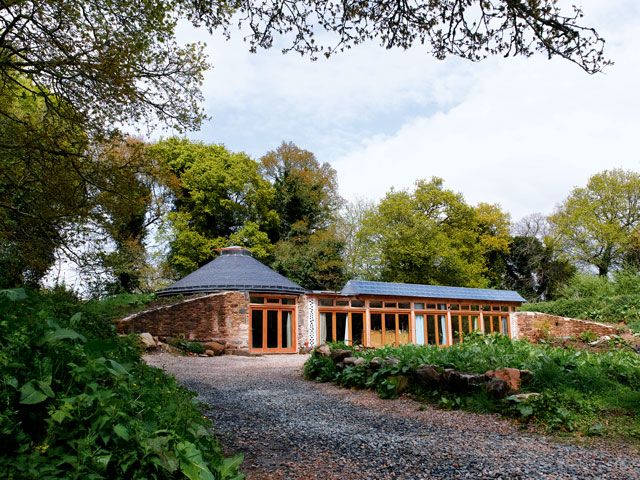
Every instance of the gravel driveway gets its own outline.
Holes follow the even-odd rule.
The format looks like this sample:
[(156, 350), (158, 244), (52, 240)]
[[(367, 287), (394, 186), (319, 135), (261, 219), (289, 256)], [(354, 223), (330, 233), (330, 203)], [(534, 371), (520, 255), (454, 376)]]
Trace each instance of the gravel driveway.
[(523, 478), (575, 479), (592, 478), (640, 479), (640, 455), (624, 451), (566, 444), (520, 431), (509, 422), (490, 415), (443, 411), (428, 407), (422, 411), (418, 410), (419, 404), (409, 399), (379, 400), (373, 392), (341, 389), (331, 385), (308, 382), (301, 377), (301, 369), (306, 357), (299, 355), (252, 357), (223, 356), (210, 358), (173, 356), (166, 353), (146, 356), (147, 363), (160, 367), (173, 374), (187, 387), (199, 393), (199, 399), (208, 405), (207, 415), (214, 421), (220, 441), (230, 453), (241, 452), (245, 455), (243, 470), (249, 479), (350, 479)]

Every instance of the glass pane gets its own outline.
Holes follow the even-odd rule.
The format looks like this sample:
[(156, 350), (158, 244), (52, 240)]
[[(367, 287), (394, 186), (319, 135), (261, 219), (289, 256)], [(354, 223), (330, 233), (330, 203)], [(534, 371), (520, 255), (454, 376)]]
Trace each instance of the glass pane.
[(351, 306), (353, 307), (360, 308), (364, 307), (364, 301), (360, 300), (351, 300)]
[(385, 302), (384, 305), (385, 308), (397, 308), (397, 302)]
[(398, 303), (398, 308), (404, 309), (408, 309), (412, 307), (411, 306), (410, 303), (406, 302), (408, 303), (401, 302), (403, 303)]
[(461, 310), (466, 310), (464, 311), (470, 310), (470, 306), (468, 305), (462, 305), (461, 308)]
[(489, 315), (485, 315), (483, 316), (484, 326), (484, 333), (487, 334), (491, 333), (491, 318)]
[(347, 300), (336, 300), (335, 304), (337, 305), (335, 306), (349, 306), (349, 301)]
[(282, 304), (285, 305), (294, 305), (295, 303), (295, 299), (291, 298), (283, 298), (282, 300)]
[(376, 301), (370, 301), (369, 304), (370, 308), (382, 308), (382, 302)]
[(425, 329), (424, 314), (415, 314), (415, 343), (418, 345), (425, 345)]
[(501, 306), (501, 311), (503, 312), (507, 312), (509, 311), (509, 307), (507, 306)]
[(500, 311), (500, 306), (496, 305), (494, 305), (493, 307), (492, 305), (492, 310), (495, 311)]
[(461, 308), (460, 307), (459, 304), (451, 304), (450, 306), (450, 310), (457, 311)]
[(490, 311), (490, 306), (488, 305), (483, 305), (482, 308), (483, 311)]
[(462, 327), (462, 333), (465, 334), (469, 334), (471, 331), (470, 325), (469, 318), (468, 316), (463, 316), (461, 317)]
[(409, 314), (398, 314), (398, 344), (402, 345), (410, 343), (409, 324)]
[(500, 331), (500, 324), (499, 317), (497, 316), (493, 316), (492, 319), (492, 329), (493, 333), (499, 333)]
[(370, 330), (370, 334), (371, 346), (376, 347), (382, 346), (382, 315), (377, 313), (372, 313), (370, 316), (370, 321), (371, 325)]
[(333, 313), (321, 313), (321, 319), (323, 315), (325, 324), (326, 332), (325, 342), (328, 342), (335, 341), (335, 338), (333, 330)]
[(292, 313), (288, 311), (283, 311), (282, 314), (282, 331), (281, 329), (282, 337), (281, 342), (282, 348), (291, 348), (292, 344)]
[(457, 315), (452, 315), (451, 317), (452, 329), (452, 340), (453, 344), (458, 344), (461, 340), (461, 335), (462, 331), (460, 327), (460, 317)]
[(333, 306), (333, 299), (320, 299), (319, 301), (319, 305), (322, 306)]
[(477, 316), (472, 316), (471, 319), (472, 327), (473, 331), (478, 331), (479, 329), (479, 317)]
[(352, 332), (352, 345), (363, 345), (364, 321), (364, 313), (351, 313), (351, 320), (352, 324), (351, 328)]
[(267, 310), (267, 348), (278, 348), (278, 310)]
[(424, 303), (414, 303), (414, 309), (419, 310), (423, 310), (425, 305)]
[(280, 299), (278, 298), (268, 298), (266, 299), (267, 303), (272, 304), (278, 304), (280, 303)]
[(385, 314), (385, 322), (384, 345), (394, 345), (396, 341), (396, 314)]
[(427, 343), (430, 345), (437, 345), (436, 332), (436, 320), (434, 315), (427, 315)]
[(322, 311), (319, 315), (320, 319), (319, 320), (319, 333), (318, 344), (323, 344), (327, 342), (327, 316), (328, 314)]
[(346, 342), (349, 340), (348, 337), (347, 321), (348, 315), (346, 312), (335, 313), (336, 319), (336, 341), (342, 341)]
[(263, 310), (252, 310), (251, 315), (252, 320), (251, 327), (251, 333), (252, 339), (251, 344), (252, 348), (257, 349), (263, 349), (263, 322), (262, 318)]
[(258, 297), (250, 296), (250, 303), (257, 304), (263, 304), (265, 300), (264, 297)]
[(447, 319), (446, 315), (438, 315), (437, 328), (438, 326), (438, 334), (440, 345), (447, 345)]
[(438, 310), (445, 310), (447, 309), (447, 305), (445, 304), (438, 304)]
[(502, 316), (504, 317), (501, 317), (501, 333), (505, 335), (507, 335), (509, 334), (508, 327), (508, 320), (506, 316)]
[(432, 310), (436, 309), (436, 304), (428, 304), (427, 303), (426, 308)]
[(471, 310), (474, 311), (479, 311), (479, 305), (471, 305)]

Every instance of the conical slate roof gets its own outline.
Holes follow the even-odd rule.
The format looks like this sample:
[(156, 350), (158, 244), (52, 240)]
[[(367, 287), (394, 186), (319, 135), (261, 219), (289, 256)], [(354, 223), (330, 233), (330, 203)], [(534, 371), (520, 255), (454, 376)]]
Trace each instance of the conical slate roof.
[(158, 292), (160, 296), (183, 294), (205, 293), (223, 291), (246, 291), (266, 293), (297, 294), (305, 293), (305, 289), (253, 258), (248, 250), (240, 247), (229, 247), (221, 250), (220, 256), (168, 287)]

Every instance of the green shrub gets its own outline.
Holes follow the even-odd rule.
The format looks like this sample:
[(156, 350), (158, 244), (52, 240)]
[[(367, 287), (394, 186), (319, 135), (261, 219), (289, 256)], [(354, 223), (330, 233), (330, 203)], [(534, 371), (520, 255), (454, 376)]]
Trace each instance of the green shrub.
[[(364, 358), (365, 364), (358, 366), (349, 366), (338, 372), (330, 359), (313, 354), (305, 365), (305, 377), (320, 381), (333, 381), (345, 387), (370, 388), (383, 398), (396, 398), (401, 378), (411, 378), (417, 367), (426, 364), (472, 373), (483, 373), (490, 370), (508, 367), (532, 371), (533, 379), (523, 386), (523, 392), (536, 392), (542, 395), (526, 403), (490, 399), (483, 390), (455, 395), (441, 390), (427, 390), (414, 381), (408, 386), (409, 391), (444, 408), (453, 409), (461, 408), (478, 412), (499, 412), (554, 430), (587, 433), (593, 424), (606, 418), (605, 432), (640, 440), (640, 356), (629, 350), (615, 350), (599, 353), (534, 344), (524, 340), (513, 340), (501, 335), (468, 335), (464, 342), (447, 348), (411, 345), (354, 352), (354, 356)], [(398, 361), (383, 362), (375, 369), (368, 367), (374, 356), (383, 359), (394, 358)]]
[(205, 347), (201, 343), (187, 340), (182, 337), (176, 337), (178, 338), (173, 338), (168, 341), (170, 345), (178, 349), (187, 353), (202, 354), (205, 352)]
[(118, 338), (105, 314), (84, 307), (75, 300), (58, 292), (42, 294), (30, 292), (23, 298), (0, 294), (0, 445), (0, 473), (3, 478), (59, 478), (82, 479), (119, 478), (145, 479), (150, 478), (229, 479), (241, 477), (237, 470), (242, 457), (224, 458), (220, 447), (210, 432), (211, 424), (193, 402), (194, 395), (164, 373), (141, 362), (134, 337)]

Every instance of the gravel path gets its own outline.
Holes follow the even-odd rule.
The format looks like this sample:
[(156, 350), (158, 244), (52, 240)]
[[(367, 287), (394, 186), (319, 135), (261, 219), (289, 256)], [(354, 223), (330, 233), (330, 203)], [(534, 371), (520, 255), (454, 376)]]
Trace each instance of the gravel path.
[(318, 384), (305, 381), (300, 374), (305, 357), (300, 355), (253, 357), (224, 356), (211, 358), (172, 356), (164, 353), (145, 357), (148, 363), (160, 367), (173, 374), (187, 387), (199, 393), (199, 399), (208, 405), (207, 415), (214, 421), (220, 441), (230, 453), (241, 452), (245, 455), (243, 470), (249, 479), (437, 479), (441, 478), (562, 479), (604, 478), (611, 479), (640, 479), (640, 456), (634, 453), (560, 443), (544, 436), (532, 435), (520, 431), (509, 422), (490, 415), (478, 415), (466, 412), (447, 412), (428, 407), (422, 411), (418, 410), (419, 404), (409, 399), (387, 401), (378, 399), (373, 392), (341, 389), (328, 384)]

